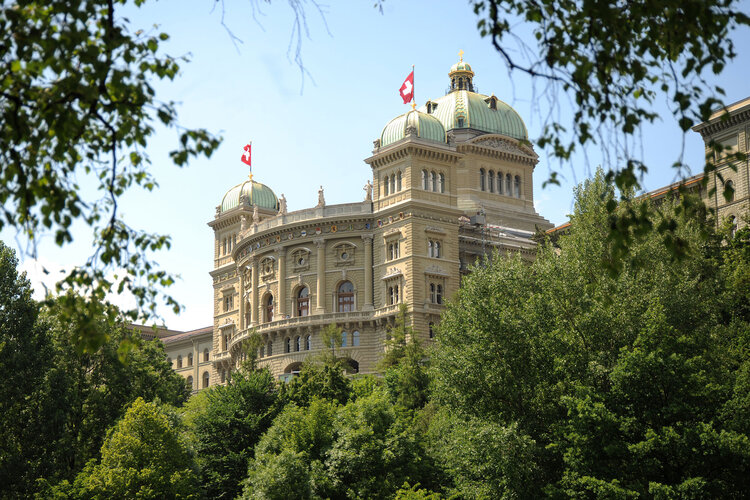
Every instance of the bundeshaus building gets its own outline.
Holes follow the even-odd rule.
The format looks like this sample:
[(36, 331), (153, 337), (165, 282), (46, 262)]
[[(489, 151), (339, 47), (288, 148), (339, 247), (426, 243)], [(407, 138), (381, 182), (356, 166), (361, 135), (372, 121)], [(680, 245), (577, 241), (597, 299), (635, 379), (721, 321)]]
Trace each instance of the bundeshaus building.
[(462, 276), (481, 255), (495, 251), (517, 253), (533, 259), (535, 244), (531, 238), (535, 231), (553, 227), (534, 210), (533, 175), (538, 157), (529, 141), (526, 126), (516, 111), (495, 96), (476, 93), (472, 67), (462, 60), (449, 69), (450, 91), (388, 122), (375, 142), (372, 156), (363, 160), (372, 170), (372, 181), (365, 186), (363, 200), (328, 206), (321, 186), (316, 206), (290, 213), (272, 188), (250, 177), (227, 190), (209, 224), (215, 235), (213, 271), (214, 312), (211, 385), (225, 382), (244, 357), (243, 345), (253, 334), (262, 337), (258, 363), (283, 380), (295, 375), (310, 356), (325, 348), (320, 333), (333, 322), (342, 329), (342, 347), (336, 351), (352, 373), (373, 373), (384, 349), (386, 337), (402, 304), (407, 305), (408, 324), (419, 339), (428, 344), (447, 300), (457, 291)]

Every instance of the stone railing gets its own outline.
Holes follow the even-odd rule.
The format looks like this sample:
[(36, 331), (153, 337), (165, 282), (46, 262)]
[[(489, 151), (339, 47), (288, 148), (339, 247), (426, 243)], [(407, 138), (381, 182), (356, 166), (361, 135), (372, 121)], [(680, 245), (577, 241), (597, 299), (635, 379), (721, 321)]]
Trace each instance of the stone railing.
[(366, 200), (365, 202), (342, 204), (307, 209), (291, 212), (268, 219), (260, 223), (256, 226), (251, 227), (249, 232), (244, 234), (245, 237), (254, 234), (285, 225), (305, 221), (331, 217), (335, 217), (365, 215), (372, 213), (372, 203)]

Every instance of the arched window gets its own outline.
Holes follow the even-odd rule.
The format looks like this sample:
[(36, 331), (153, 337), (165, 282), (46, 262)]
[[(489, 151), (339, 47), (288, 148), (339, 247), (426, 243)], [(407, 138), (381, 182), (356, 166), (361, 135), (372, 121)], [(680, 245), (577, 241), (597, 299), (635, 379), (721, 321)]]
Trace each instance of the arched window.
[(193, 366), (193, 354), (191, 353), (189, 353), (187, 357), (187, 366), (189, 367)]
[(265, 322), (269, 322), (273, 321), (274, 309), (274, 301), (273, 297), (270, 293), (264, 301)]
[(436, 291), (434, 283), (430, 283), (430, 302), (432, 303), (436, 303), (435, 294)]
[(402, 175), (401, 171), (398, 171), (397, 174), (397, 186), (396, 184), (397, 191), (401, 191), (402, 189)]
[(512, 196), (513, 190), (512, 181), (512, 177), (510, 173), (506, 174), (506, 186), (505, 191), (507, 196)]
[(388, 260), (392, 260), (397, 259), (400, 257), (399, 245), (398, 241), (396, 241), (389, 244), (388, 245)]
[(434, 253), (433, 246), (433, 242), (432, 240), (428, 240), (428, 255), (429, 257), (433, 257)]
[(187, 379), (187, 383), (190, 389), (193, 390), (193, 378), (192, 376), (188, 376)]
[(396, 178), (395, 174), (392, 174), (390, 178), (390, 189), (391, 193), (395, 193), (396, 191)]
[(389, 301), (389, 305), (397, 304), (399, 301), (399, 289), (398, 285), (393, 286), (389, 287), (388, 291)]
[(178, 355), (177, 360), (177, 368), (182, 368), (182, 356), (180, 355)]
[(306, 350), (311, 350), (311, 336), (307, 334), (306, 339), (305, 346)]
[(210, 376), (207, 370), (203, 374), (203, 381), (202, 388), (204, 388), (204, 389), (209, 387), (210, 377)]
[(226, 333), (227, 332), (223, 332), (221, 338), (221, 346), (222, 352), (227, 351), (228, 337)]
[(495, 185), (494, 178), (494, 171), (490, 170), (489, 169), (488, 176), (488, 191), (491, 193), (495, 192), (494, 191), (494, 183)]
[(258, 356), (259, 358), (263, 358), (265, 355), (265, 346), (261, 346), (258, 350)]
[(442, 173), (440, 173), (439, 176), (439, 191), (440, 193), (444, 193), (445, 191), (445, 175)]
[(352, 332), (352, 347), (356, 347), (360, 345), (360, 332), (356, 330)]
[(498, 194), (503, 194), (504, 190), (503, 189), (503, 181), (504, 177), (502, 172), (498, 171), (497, 174), (497, 181), (496, 185)]
[(727, 203), (733, 202), (735, 198), (735, 195), (734, 184), (732, 180), (727, 180), (725, 183), (725, 188), (724, 192), (726, 193), (724, 200), (725, 199)]
[(341, 347), (347, 347), (347, 333), (346, 331), (342, 331), (341, 338)]
[(441, 284), (437, 284), (436, 289), (436, 303), (438, 304), (442, 304), (442, 286)]
[(354, 311), (354, 289), (353, 284), (349, 281), (344, 281), (339, 285), (338, 290), (338, 312), (350, 312)]
[(267, 348), (266, 351), (268, 356), (272, 356), (273, 354), (273, 345), (271, 341), (269, 340), (267, 344)]
[(429, 324), (429, 338), (434, 338), (434, 332), (433, 327), (434, 329), (434, 324), (435, 323), (431, 322)]
[(295, 339), (295, 351), (298, 352), (302, 350), (302, 340), (300, 336), (297, 336)]
[(388, 196), (389, 192), (389, 178), (387, 175), (384, 177), (383, 184), (383, 190), (384, 196)]
[(439, 241), (434, 241), (434, 257), (439, 258), (441, 257), (441, 246)]
[(285, 341), (285, 353), (290, 353), (291, 351), (291, 340), (290, 338), (286, 338)]
[(486, 184), (485, 171), (482, 167), (482, 169), (480, 169), (480, 189), (483, 191), (487, 190), (486, 189)]
[(309, 288), (305, 286), (298, 291), (296, 299), (297, 303), (297, 317), (303, 317), (308, 316), (309, 312)]
[(520, 176), (515, 176), (515, 197), (520, 198), (521, 196), (521, 180)]
[(203, 352), (203, 361), (205, 362), (209, 361), (210, 355), (209, 350), (207, 347)]
[(438, 191), (437, 179), (437, 175), (435, 171), (431, 171), (431, 190), (434, 191)]
[(422, 170), (422, 187), (425, 191), (429, 189), (428, 183), (429, 184), (428, 176), (428, 172), (426, 170)]

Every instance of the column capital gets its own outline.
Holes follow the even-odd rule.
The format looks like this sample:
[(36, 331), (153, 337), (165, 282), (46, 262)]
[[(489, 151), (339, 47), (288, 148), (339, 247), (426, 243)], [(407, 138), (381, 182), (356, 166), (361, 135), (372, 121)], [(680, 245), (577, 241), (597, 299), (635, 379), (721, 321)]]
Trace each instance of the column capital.
[(313, 241), (315, 245), (319, 247), (324, 246), (326, 242), (325, 238), (315, 238)]
[(279, 256), (285, 256), (287, 252), (287, 248), (283, 246), (281, 246), (276, 249), (276, 251)]
[(362, 240), (366, 241), (369, 240), (373, 240), (374, 238), (374, 234), (372, 233), (366, 233), (361, 235)]

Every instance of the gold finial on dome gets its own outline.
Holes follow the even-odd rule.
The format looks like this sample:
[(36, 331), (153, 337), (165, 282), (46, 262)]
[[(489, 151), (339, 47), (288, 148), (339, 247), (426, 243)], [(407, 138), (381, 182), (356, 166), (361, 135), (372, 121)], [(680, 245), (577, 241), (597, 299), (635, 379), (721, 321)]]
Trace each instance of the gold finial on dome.
[(412, 109), (413, 111), (416, 107), (416, 103), (414, 102), (411, 103)]
[(463, 50), (459, 50), (459, 54), (458, 52), (460, 58), (460, 62), (463, 62), (463, 56), (464, 52)]

